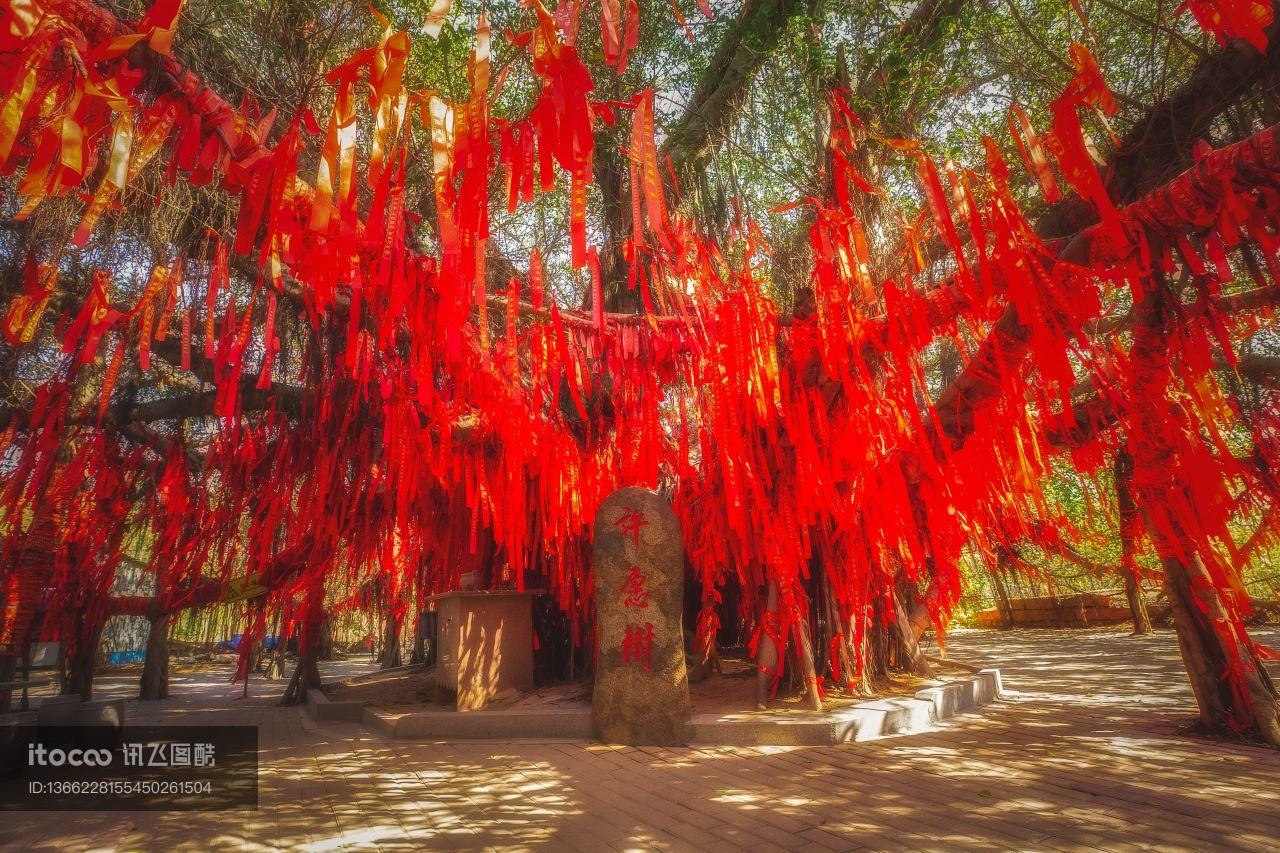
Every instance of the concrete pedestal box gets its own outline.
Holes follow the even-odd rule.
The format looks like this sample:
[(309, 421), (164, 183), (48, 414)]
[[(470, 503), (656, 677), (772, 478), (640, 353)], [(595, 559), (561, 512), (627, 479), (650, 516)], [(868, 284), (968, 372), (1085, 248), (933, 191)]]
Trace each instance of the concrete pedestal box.
[(438, 608), (437, 629), (436, 692), (437, 702), (455, 704), (459, 711), (480, 710), (497, 694), (509, 689), (527, 691), (533, 688), (533, 645), (532, 600), (542, 591), (458, 591), (431, 596)]

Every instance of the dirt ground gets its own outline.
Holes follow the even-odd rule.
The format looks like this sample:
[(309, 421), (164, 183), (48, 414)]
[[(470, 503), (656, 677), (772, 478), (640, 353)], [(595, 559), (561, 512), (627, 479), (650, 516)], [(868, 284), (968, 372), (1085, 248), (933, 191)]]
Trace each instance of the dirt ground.
[[(206, 672), (223, 668), (229, 665), (234, 666), (237, 662), (237, 656), (228, 654), (210, 656), (206, 659), (190, 660), (171, 659), (169, 667), (171, 674), (192, 674)], [(96, 670), (97, 674), (116, 675), (141, 675), (143, 668), (142, 661), (118, 665), (100, 665)]]
[[(425, 711), (435, 709), (448, 712), (448, 707), (435, 704), (434, 670), (422, 665), (363, 675), (324, 686), (325, 693), (334, 701), (358, 701), (374, 708)], [(755, 708), (755, 664), (748, 660), (730, 657), (722, 660), (722, 672), (689, 685), (693, 714), (724, 714), (750, 712)], [(556, 708), (590, 705), (592, 684), (587, 679), (541, 687), (527, 693), (512, 691), (500, 695), (486, 706), (486, 710)], [(840, 688), (828, 690), (823, 705), (828, 711), (874, 698), (909, 696), (932, 683), (929, 679), (895, 673), (893, 678), (878, 683), (875, 697), (853, 697)], [(789, 689), (785, 679), (770, 705), (770, 712), (804, 712), (803, 696)], [(933, 664), (934, 678), (944, 680), (966, 674), (966, 670), (958, 666)]]

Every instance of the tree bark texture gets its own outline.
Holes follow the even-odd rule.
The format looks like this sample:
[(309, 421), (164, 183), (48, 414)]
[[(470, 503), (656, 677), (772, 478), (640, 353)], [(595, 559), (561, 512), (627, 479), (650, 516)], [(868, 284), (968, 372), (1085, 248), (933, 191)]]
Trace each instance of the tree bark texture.
[(168, 638), (169, 616), (160, 615), (151, 619), (146, 645), (143, 670), (140, 680), (139, 700), (161, 700), (169, 697), (169, 672), (170, 654)]
[(1138, 572), (1135, 553), (1137, 526), (1140, 522), (1132, 491), (1133, 469), (1133, 456), (1126, 451), (1118, 451), (1114, 466), (1114, 472), (1119, 520), (1119, 534), (1121, 545), (1121, 572), (1136, 636), (1151, 633), (1152, 627)]

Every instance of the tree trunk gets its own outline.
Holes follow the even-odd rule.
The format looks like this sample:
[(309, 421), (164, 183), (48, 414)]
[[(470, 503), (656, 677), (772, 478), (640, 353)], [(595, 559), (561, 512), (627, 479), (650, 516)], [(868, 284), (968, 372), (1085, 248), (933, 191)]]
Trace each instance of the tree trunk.
[(1134, 627), (1133, 634), (1136, 636), (1148, 634), (1152, 631), (1152, 627), (1146, 603), (1140, 583), (1135, 572), (1131, 571), (1124, 571), (1124, 579), (1125, 591)]
[(996, 565), (989, 568), (997, 610), (1000, 616), (1002, 630), (1008, 630), (1014, 628), (1014, 616), (1011, 600), (1004, 582), (1004, 578), (1008, 573), (1012, 563), (1012, 555), (1008, 547), (1002, 545), (998, 548), (996, 558)]
[[(11, 681), (15, 679), (17, 669), (18, 655), (14, 654), (0, 654), (0, 681)], [(0, 691), (0, 714), (8, 712), (10, 707), (11, 697), (11, 691)]]
[(755, 0), (744, 5), (742, 11), (728, 27), (698, 81), (680, 118), (668, 128), (660, 154), (667, 155), (678, 178), (683, 181), (688, 174), (711, 157), (722, 143), (735, 116), (746, 99), (751, 82), (771, 53), (787, 37), (789, 19), (804, 10), (805, 6), (800, 0)]
[(96, 658), (103, 627), (100, 623), (92, 629), (75, 651), (65, 662), (66, 672), (60, 695), (79, 695), (83, 701), (91, 701), (96, 662)]
[(322, 623), (320, 635), (320, 641), (319, 660), (324, 661), (329, 661), (335, 659), (333, 623), (332, 616), (327, 615), (324, 619)]
[(410, 665), (417, 665), (425, 663), (426, 655), (426, 640), (423, 623), (424, 619), (424, 612), (419, 612), (415, 620), (414, 632), (409, 661)]
[[(1130, 419), (1134, 498), (1158, 553), (1163, 555), (1165, 589), (1173, 609), (1174, 627), (1203, 724), (1212, 731), (1233, 732), (1280, 746), (1280, 701), (1273, 682), (1255, 652), (1240, 613), (1223, 600), (1222, 593), (1197, 552), (1197, 543), (1182, 526), (1195, 512), (1176, 513), (1167, 509), (1171, 503), (1192, 511), (1196, 503), (1179, 477), (1177, 439), (1161, 439), (1171, 421), (1178, 428), (1178, 407), (1170, 395), (1173, 372), (1168, 336), (1172, 297), (1165, 279), (1156, 276), (1144, 288), (1144, 296), (1135, 307), (1136, 324), (1130, 355), (1134, 370)], [(1197, 434), (1187, 440), (1200, 441)]]
[[(628, 285), (630, 264), (624, 257), (624, 243), (630, 238), (632, 229), (632, 210), (624, 176), (629, 174), (628, 165), (620, 159), (616, 145), (607, 144), (602, 147), (598, 141), (593, 163), (593, 175), (601, 196), (603, 241), (599, 255), (604, 303), (601, 310), (624, 313), (640, 313), (643, 308), (639, 289), (629, 290)], [(583, 297), (590, 298), (591, 289), (589, 287)], [(633, 187), (630, 192), (640, 191)]]
[(874, 601), (865, 636), (864, 649), (864, 666), (869, 670), (873, 686), (876, 679), (888, 678), (889, 670), (889, 639), (888, 618), (884, 598), (877, 597)]
[[(1217, 731), (1234, 731), (1257, 736), (1273, 746), (1280, 746), (1280, 704), (1274, 683), (1243, 634), (1243, 629), (1233, 632), (1221, 600), (1198, 557), (1184, 563), (1174, 557), (1164, 560), (1165, 588), (1172, 606), (1174, 626), (1178, 637), (1180, 651), (1190, 679), (1204, 727)], [(1234, 665), (1239, 673), (1239, 684), (1233, 684), (1228, 676)]]
[[(864, 608), (862, 613), (856, 614), (851, 618), (863, 620), (862, 636), (856, 656), (861, 663), (860, 671), (856, 676), (856, 687), (853, 691), (856, 695), (865, 696), (875, 696), (875, 689), (872, 679), (872, 667), (871, 663), (872, 649), (872, 637), (874, 621), (874, 611), (870, 608)], [(848, 643), (852, 655), (855, 641), (851, 633)]]
[(321, 683), (318, 665), (321, 644), (320, 637), (325, 616), (323, 609), (323, 588), (321, 582), (315, 582), (307, 594), (306, 611), (299, 633), (299, 658), (293, 675), (280, 703), (285, 706), (305, 703), (309, 689), (320, 689)]
[(283, 706), (296, 705), (305, 703), (308, 691), (312, 689), (319, 689), (321, 682), (318, 668), (319, 646), (315, 643), (311, 643), (300, 655), (290, 682), (280, 703)]
[(140, 681), (139, 700), (158, 700), (167, 699), (169, 695), (169, 662), (170, 656), (168, 638), (169, 616), (161, 615), (151, 619), (145, 650), (144, 665)]
[(757, 645), (757, 710), (767, 710), (773, 682), (779, 669), (780, 661), (779, 651), (770, 630), (776, 631), (780, 623), (778, 611), (778, 586), (776, 581), (769, 581), (767, 585), (766, 604), (762, 627), (759, 633)]
[(389, 610), (386, 617), (380, 659), (380, 669), (390, 669), (401, 665), (400, 634), (400, 620), (395, 613)]
[(284, 668), (284, 658), (285, 644), (281, 638), (272, 653), (266, 669), (264, 673), (264, 679), (271, 680), (276, 680), (282, 677)]
[(1136, 526), (1139, 522), (1137, 509), (1132, 492), (1133, 468), (1134, 463), (1132, 455), (1123, 450), (1117, 453), (1114, 465), (1114, 471), (1119, 519), (1119, 532), (1121, 544), (1121, 572), (1136, 636), (1150, 633), (1152, 628), (1137, 569), (1135, 552)]
[(835, 597), (832, 585), (827, 581), (823, 585), (826, 602), (827, 621), (832, 626), (831, 631), (835, 638), (835, 658), (831, 661), (833, 678), (838, 667), (840, 679), (851, 694), (858, 695), (871, 695), (867, 667), (859, 665), (859, 657), (855, 651), (854, 644), (853, 619), (866, 617), (855, 613), (848, 621), (843, 617), (841, 607)]
[(271, 630), (267, 636), (276, 638), (275, 648), (269, 650), (268, 661), (262, 676), (267, 680), (276, 680), (283, 676), (283, 656), (285, 643), (280, 635), (282, 630), (283, 614), (277, 611), (273, 617)]
[(804, 689), (806, 706), (811, 710), (821, 710), (822, 702), (816, 670), (813, 650), (808, 621), (806, 618), (796, 622), (793, 627), (799, 653), (804, 681)]
[(900, 645), (903, 659), (903, 668), (917, 675), (928, 677), (932, 675), (931, 667), (920, 649), (916, 634), (912, 627), (912, 619), (895, 588), (892, 592), (896, 618), (893, 623), (895, 635)]

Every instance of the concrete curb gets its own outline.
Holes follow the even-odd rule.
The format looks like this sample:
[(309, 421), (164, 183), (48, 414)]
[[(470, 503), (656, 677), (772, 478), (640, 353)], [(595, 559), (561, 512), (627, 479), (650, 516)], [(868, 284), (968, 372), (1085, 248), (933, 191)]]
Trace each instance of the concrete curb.
[[(791, 712), (763, 716), (755, 714), (705, 715), (695, 716), (690, 723), (690, 743), (701, 745), (760, 746), (824, 746), (868, 740), (925, 730), (958, 714), (990, 704), (1004, 694), (998, 669), (984, 669), (977, 673), (918, 691), (914, 696), (867, 701), (831, 713)], [(475, 711), (462, 713), (442, 711), (379, 711), (355, 702), (333, 702), (318, 690), (308, 692), (307, 711), (317, 721), (360, 721), (384, 737), (406, 740), (591, 740), (594, 734), (590, 708)]]
[(924, 730), (939, 722), (990, 703), (1001, 697), (1003, 691), (999, 669), (984, 669), (976, 674), (918, 691), (913, 698), (881, 699), (862, 703), (828, 714), (816, 712), (796, 712), (767, 717), (744, 714), (718, 716), (704, 715), (692, 719), (692, 744), (708, 745), (762, 746), (767, 745), (826, 745), (865, 741), (888, 736)]
[(306, 707), (308, 715), (317, 722), (347, 721), (364, 722), (364, 703), (352, 701), (332, 701), (320, 689), (308, 689)]

